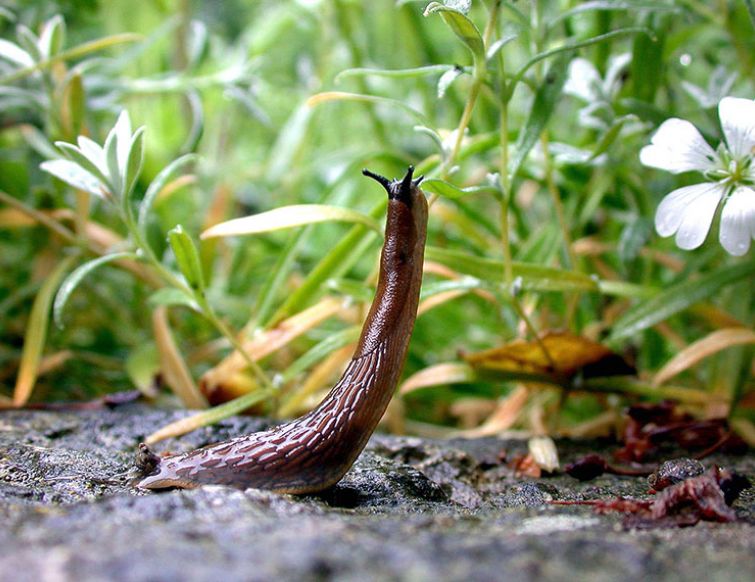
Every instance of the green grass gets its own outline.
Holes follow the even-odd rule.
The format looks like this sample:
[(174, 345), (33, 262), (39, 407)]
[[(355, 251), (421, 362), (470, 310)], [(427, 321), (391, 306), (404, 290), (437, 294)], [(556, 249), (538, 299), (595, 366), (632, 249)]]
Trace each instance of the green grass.
[[(187, 366), (190, 384), (218, 382), (222, 400), (247, 394), (223, 413), (237, 412), (256, 402), (257, 411), (273, 412), (304, 388), (316, 395), (328, 386), (332, 373), (312, 387), (305, 382), (344, 342), (328, 340), (359, 322), (371, 297), (381, 239), (371, 227), (384, 218), (381, 189), (360, 175), (362, 166), (389, 176), (401, 176), (410, 163), (425, 175), (432, 204), (424, 298), (444, 301), (418, 318), (405, 376), (437, 364), (460, 362), (458, 351), (474, 352), (561, 328), (602, 341), (635, 360), (640, 379), (585, 393), (577, 385), (534, 388), (516, 423), (526, 428), (539, 411), (554, 431), (635, 399), (663, 397), (648, 388), (656, 371), (688, 345), (722, 329), (753, 326), (752, 255), (727, 256), (711, 233), (702, 248), (684, 252), (652, 230), (654, 212), (664, 194), (696, 180), (643, 167), (637, 155), (661, 122), (673, 116), (691, 120), (714, 146), (722, 139), (715, 106), (724, 95), (754, 96), (755, 27), (746, 2), (576, 2), (473, 2), (467, 15), (455, 9), (470, 2), (319, 1), (144, 2), (108, 1), (8, 3), (0, 15), (0, 37), (28, 52), (28, 63), (6, 43), (0, 44), (0, 404), (25, 401), (33, 383), (32, 401), (78, 400), (137, 386), (149, 392), (145, 377), (175, 378), (175, 366)], [(692, 391), (687, 405), (702, 413), (711, 408), (752, 421), (752, 344), (739, 337), (703, 359), (691, 359), (669, 388)], [(110, 159), (105, 198), (77, 190), (39, 169), (42, 162), (65, 156), (55, 142), (73, 143), (84, 134), (102, 146), (122, 109), (128, 110), (134, 128), (146, 127), (129, 166)], [(503, 376), (462, 385), (443, 383), (404, 397), (400, 417), (454, 426), (453, 402), (471, 397), (493, 400), (509, 394), (518, 380)], [(324, 205), (316, 221), (245, 236), (199, 239), (200, 233), (219, 222), (298, 204)], [(302, 326), (271, 353), (248, 352), (229, 372), (218, 365), (237, 347), (291, 317)], [(589, 104), (566, 92), (571, 65), (578, 56), (612, 79)], [(155, 341), (154, 309), (167, 307), (177, 360)], [(53, 323), (50, 286), (80, 267), (58, 295)], [(349, 299), (327, 312), (328, 297)], [(20, 368), (26, 367), (22, 388), (16, 388)], [(611, 68), (625, 54), (624, 68)]]

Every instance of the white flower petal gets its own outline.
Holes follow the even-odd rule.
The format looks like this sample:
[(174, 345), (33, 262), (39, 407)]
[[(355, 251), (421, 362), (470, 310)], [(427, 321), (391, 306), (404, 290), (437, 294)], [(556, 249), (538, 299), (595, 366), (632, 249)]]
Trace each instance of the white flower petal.
[(740, 159), (747, 155), (752, 155), (755, 147), (755, 100), (731, 97), (724, 97), (719, 104), (719, 116), (728, 148), (735, 158)]
[(606, 95), (612, 95), (621, 88), (621, 77), (631, 61), (632, 56), (631, 53), (623, 53), (618, 55), (613, 56), (609, 59), (605, 79), (603, 83), (603, 90)]
[(729, 254), (740, 257), (749, 251), (751, 239), (755, 239), (755, 190), (745, 186), (739, 186), (731, 195), (725, 203), (721, 216), (721, 224), (719, 234), (720, 243)]
[(588, 102), (591, 102), (600, 97), (599, 92), (602, 82), (599, 74), (597, 70), (591, 62), (583, 58), (576, 58), (571, 61), (569, 68), (568, 77), (565, 85), (563, 91), (568, 94), (575, 96)]
[(676, 118), (670, 118), (663, 123), (651, 139), (651, 145), (643, 147), (640, 153), (640, 160), (644, 165), (678, 173), (692, 170), (705, 171), (716, 167), (717, 157), (714, 151), (697, 130), (690, 122)]
[(725, 187), (717, 183), (705, 183), (684, 187), (673, 191), (664, 198), (658, 208), (655, 219), (656, 230), (660, 236), (666, 237), (676, 233), (676, 242), (679, 247), (686, 250), (697, 248), (705, 240), (718, 204), (725, 191)]

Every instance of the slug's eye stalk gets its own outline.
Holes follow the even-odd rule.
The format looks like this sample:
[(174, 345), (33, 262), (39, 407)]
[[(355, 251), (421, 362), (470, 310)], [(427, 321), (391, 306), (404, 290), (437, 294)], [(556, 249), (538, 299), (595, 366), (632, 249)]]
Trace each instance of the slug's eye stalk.
[(423, 175), (413, 179), (414, 166), (409, 166), (406, 174), (403, 179), (390, 181), (385, 177), (365, 169), (362, 170), (363, 175), (370, 177), (380, 183), (387, 191), (390, 199), (399, 200), (410, 206), (413, 198), (411, 197), (412, 188), (417, 188), (423, 179)]

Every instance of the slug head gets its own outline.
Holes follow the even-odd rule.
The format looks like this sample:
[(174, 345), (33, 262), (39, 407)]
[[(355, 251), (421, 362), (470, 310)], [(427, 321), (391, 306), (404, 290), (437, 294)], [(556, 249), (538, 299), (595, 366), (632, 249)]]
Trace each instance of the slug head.
[(424, 177), (420, 176), (413, 179), (414, 166), (409, 166), (406, 174), (401, 180), (397, 179), (392, 181), (381, 175), (372, 172), (366, 169), (362, 171), (363, 175), (367, 176), (375, 180), (383, 186), (388, 193), (389, 199), (394, 200), (399, 200), (411, 207), (413, 200), (412, 192), (419, 186)]

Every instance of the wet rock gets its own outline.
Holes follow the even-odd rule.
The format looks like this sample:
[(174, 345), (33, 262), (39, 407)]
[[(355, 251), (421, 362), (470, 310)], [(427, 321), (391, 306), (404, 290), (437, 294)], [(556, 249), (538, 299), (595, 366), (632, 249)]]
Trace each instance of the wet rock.
[[(186, 414), (130, 405), (114, 410), (71, 412), (3, 412), (0, 420), (0, 582), (89, 580), (140, 581), (165, 580), (435, 580), (551, 580), (578, 579), (750, 580), (755, 578), (755, 492), (745, 489), (733, 506), (738, 521), (727, 524), (704, 524), (683, 530), (622, 531), (616, 515), (595, 515), (589, 507), (551, 505), (552, 500), (611, 498), (621, 495), (648, 498), (645, 478), (604, 475), (584, 484), (562, 474), (537, 480), (518, 480), (503, 459), (502, 450), (514, 455), (526, 452), (526, 441), (487, 439), (448, 442), (377, 436), (342, 482), (321, 495), (294, 496), (216, 486), (157, 494), (133, 491), (124, 477), (133, 462), (137, 444), (152, 430)], [(161, 445), (160, 451), (181, 451), (270, 425), (267, 420), (235, 418)], [(750, 478), (755, 474), (755, 457), (719, 457), (716, 462)], [(573, 459), (596, 447), (595, 443), (582, 444), (557, 442), (561, 458)]]
[(682, 458), (664, 461), (657, 470), (648, 477), (648, 483), (653, 490), (660, 491), (670, 486), (690, 478), (704, 474), (705, 468), (701, 462), (694, 459)]

